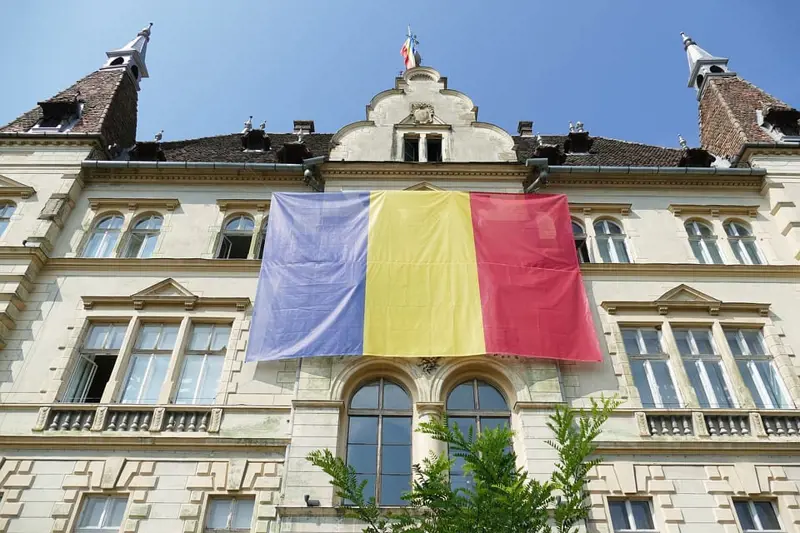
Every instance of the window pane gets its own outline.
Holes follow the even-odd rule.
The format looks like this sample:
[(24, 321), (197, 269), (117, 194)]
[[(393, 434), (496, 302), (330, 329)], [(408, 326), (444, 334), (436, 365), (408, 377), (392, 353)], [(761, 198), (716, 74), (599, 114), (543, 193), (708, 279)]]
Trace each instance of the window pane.
[(106, 347), (114, 350), (118, 350), (122, 345), (123, 340), (127, 326), (123, 325), (112, 325), (110, 331), (110, 333), (107, 339), (106, 343)]
[(577, 235), (581, 236), (584, 235), (584, 231), (582, 227), (580, 225), (573, 221), (571, 224), (573, 235)]
[(149, 234), (143, 236), (143, 241), (139, 252), (138, 257), (143, 258), (150, 258), (154, 252), (158, 237), (156, 234)]
[(645, 362), (641, 360), (631, 360), (631, 367), (633, 379), (639, 393), (643, 408), (644, 407), (652, 408), (656, 407), (655, 400), (650, 389), (650, 385), (645, 370)]
[(731, 239), (730, 244), (735, 257), (740, 264), (745, 264), (746, 262), (742, 255), (742, 245), (739, 239)]
[(733, 407), (733, 402), (728, 392), (720, 362), (715, 362), (705, 361), (700, 364), (703, 364), (707, 372), (710, 383), (718, 404), (719, 408), (728, 408)]
[(138, 257), (139, 252), (145, 239), (145, 234), (139, 233), (131, 233), (126, 251), (125, 256), (129, 258), (134, 258)]
[(693, 239), (690, 241), (690, 245), (695, 257), (701, 264), (705, 264), (707, 262), (704, 256), (702, 246), (699, 240)]
[(772, 361), (754, 361), (753, 365), (763, 381), (765, 388), (773, 404), (777, 408), (792, 408), (788, 400), (784, 395), (782, 389), (782, 382)]
[(735, 356), (740, 356), (744, 354), (739, 343), (738, 334), (738, 330), (725, 330), (725, 336), (732, 354)]
[(708, 330), (692, 330), (696, 346), (697, 346), (698, 354), (714, 354), (715, 352), (711, 338), (711, 332)]
[(647, 354), (658, 354), (662, 353), (660, 342), (659, 332), (654, 329), (642, 329), (641, 332), (642, 336), (645, 346)]
[(208, 515), (206, 525), (207, 528), (212, 529), (225, 529), (228, 525), (228, 517), (231, 511), (232, 500), (228, 499), (211, 499), (210, 502)]
[(103, 240), (104, 233), (100, 233), (94, 232), (90, 237), (86, 245), (83, 253), (83, 257), (92, 258), (99, 257), (99, 250)]
[(189, 350), (196, 351), (204, 351), (208, 349), (212, 329), (212, 325), (198, 325), (193, 325), (192, 332), (189, 344)]
[(224, 360), (224, 356), (218, 355), (212, 355), (206, 357), (206, 366), (204, 375), (195, 402), (201, 404), (207, 404), (214, 403), (219, 386), (221, 373)]
[(492, 386), (483, 382), (478, 382), (478, 399), (479, 409), (484, 410), (506, 410), (508, 409), (506, 401), (500, 392)]
[(506, 417), (480, 417), (480, 424), (481, 430), (491, 429), (495, 429), (502, 426), (509, 426), (509, 419)]
[(119, 527), (122, 522), (127, 502), (127, 498), (111, 498), (110, 506), (107, 511), (106, 517), (103, 526)]
[(742, 529), (747, 530), (751, 530), (755, 529), (755, 524), (750, 512), (749, 506), (746, 501), (735, 501), (734, 506), (741, 525)]
[(151, 373), (146, 382), (144, 391), (141, 398), (141, 403), (157, 403), (161, 387), (165, 381), (166, 373), (169, 362), (169, 356), (154, 356), (151, 368)]
[(121, 399), (121, 403), (137, 403), (139, 394), (144, 381), (150, 356), (133, 356), (130, 363), (130, 367), (127, 381), (125, 385)]
[(136, 349), (143, 350), (151, 350), (155, 349), (160, 329), (160, 325), (146, 324), (141, 327), (137, 338)]
[(697, 397), (701, 407), (710, 407), (710, 402), (708, 397), (706, 394), (700, 378), (698, 366), (699, 362), (688, 360), (683, 362), (690, 381)]
[(357, 473), (373, 474), (377, 472), (377, 445), (349, 444), (347, 448), (347, 464), (353, 467)]
[(755, 508), (763, 529), (768, 530), (778, 530), (781, 528), (773, 506), (771, 502), (765, 501), (755, 501), (753, 504)]
[(448, 421), (451, 427), (456, 427), (462, 432), (464, 436), (468, 438), (470, 429), (475, 436), (476, 428), (476, 422), (475, 418), (467, 417), (450, 417)]
[(106, 338), (110, 330), (111, 326), (109, 325), (103, 325), (97, 324), (91, 326), (87, 335), (84, 345), (86, 349), (100, 349), (104, 347)]
[(410, 475), (381, 475), (381, 499), (380, 504), (385, 505), (408, 505), (405, 501), (401, 499), (402, 494), (410, 490)]
[(449, 394), (447, 402), (447, 410), (470, 410), (475, 409), (475, 406), (472, 381), (458, 386)]
[(225, 349), (227, 345), (230, 335), (231, 330), (230, 326), (215, 326), (212, 340), (210, 349), (213, 351), (219, 351)]
[(351, 416), (349, 419), (349, 426), (348, 443), (377, 444), (377, 437), (378, 417)]
[(249, 529), (252, 521), (252, 516), (254, 505), (254, 499), (242, 499), (236, 501), (235, 507), (235, 511), (231, 526), (234, 528)]
[(650, 361), (651, 369), (655, 378), (661, 400), (664, 408), (676, 408), (680, 407), (680, 403), (677, 394), (668, 365), (667, 361)]
[(754, 380), (753, 371), (754, 370), (750, 365), (751, 362), (746, 360), (738, 360), (737, 365), (740, 373), (755, 403), (758, 408), (765, 408), (765, 403), (759, 392)]
[(378, 409), (379, 382), (375, 382), (366, 385), (360, 388), (352, 398), (351, 401), (350, 407), (356, 409)]
[(85, 395), (88, 385), (96, 370), (97, 366), (93, 361), (88, 360), (85, 356), (80, 356), (69, 382), (68, 388), (64, 397), (64, 401), (69, 402), (83, 402), (85, 399)]
[(749, 257), (751, 263), (755, 265), (763, 264), (759, 256), (755, 242), (750, 240), (745, 240), (744, 245), (745, 249)]
[(365, 501), (369, 501), (370, 498), (375, 498), (376, 494), (375, 482), (376, 478), (375, 474), (361, 474), (357, 476), (359, 484), (360, 483), (365, 480), (367, 481), (363, 491), (363, 494)]
[(79, 527), (100, 527), (100, 523), (102, 516), (106, 500), (104, 497), (88, 497), (84, 502), (83, 508), (79, 522)]
[(760, 331), (756, 330), (742, 330), (741, 333), (748, 348), (751, 355), (766, 355), (766, 354), (762, 340)]
[(8, 226), (9, 222), (9, 220), (5, 218), (1, 218), (3, 219), (0, 219), (0, 236), (3, 235)]
[(174, 347), (178, 332), (178, 325), (166, 325), (162, 327), (162, 331), (161, 336), (159, 340), (157, 348), (160, 350), (172, 350)]
[(204, 356), (200, 355), (187, 355), (184, 359), (183, 367), (178, 391), (176, 395), (175, 403), (180, 404), (193, 403), (195, 399), (194, 395), (203, 365)]
[(692, 352), (688, 336), (688, 330), (674, 330), (674, 334), (676, 343), (678, 348), (681, 355), (691, 355)]
[(598, 237), (597, 239), (599, 251), (600, 251), (602, 261), (606, 263), (611, 263), (612, 261), (609, 249), (609, 247), (611, 244), (610, 239), (606, 237)]
[(613, 527), (615, 531), (620, 530), (630, 529), (631, 527), (624, 501), (610, 501), (609, 506)]
[(411, 471), (411, 445), (402, 446), (394, 445), (382, 446), (382, 462), (381, 464), (382, 474), (406, 474), (410, 475)]
[(411, 417), (392, 417), (386, 416), (383, 418), (382, 437), (383, 444), (410, 444), (411, 440)]
[(384, 383), (383, 400), (383, 409), (399, 409), (406, 410), (411, 408), (410, 400), (406, 392), (396, 384), (386, 382)]
[(620, 239), (614, 239), (614, 245), (616, 249), (617, 261), (620, 263), (628, 263), (630, 262), (624, 240)]
[(712, 262), (715, 264), (722, 264), (723, 262), (717, 243), (713, 240), (706, 240), (706, 245), (709, 252), (711, 256)]
[(652, 518), (650, 511), (649, 503), (646, 501), (631, 501), (630, 503), (635, 524), (635, 527), (639, 529), (654, 529)]
[(451, 489), (455, 491), (461, 489), (465, 490), (471, 488), (472, 485), (471, 476), (461, 474), (457, 474), (455, 469), (452, 469), (450, 476), (450, 481)]
[(623, 329), (622, 333), (625, 351), (629, 355), (638, 355), (642, 353), (639, 347), (638, 340), (637, 329)]

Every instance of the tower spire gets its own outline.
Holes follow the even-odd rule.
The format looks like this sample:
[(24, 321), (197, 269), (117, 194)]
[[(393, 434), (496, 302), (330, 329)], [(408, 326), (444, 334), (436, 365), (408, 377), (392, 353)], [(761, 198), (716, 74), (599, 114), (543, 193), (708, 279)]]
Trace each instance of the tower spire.
[(149, 25), (138, 32), (137, 36), (121, 48), (106, 52), (108, 58), (101, 70), (120, 69), (125, 69), (132, 77), (136, 85), (137, 91), (139, 88), (139, 81), (143, 78), (149, 77), (145, 61), (147, 46), (149, 42), (153, 24), (152, 21)]
[(688, 87), (694, 87), (700, 92), (702, 92), (704, 81), (709, 74), (718, 75), (733, 75), (734, 73), (729, 72), (727, 67), (728, 59), (720, 57), (714, 56), (702, 48), (689, 36), (681, 32), (682, 41), (686, 52), (689, 66), (690, 74), (688, 82)]

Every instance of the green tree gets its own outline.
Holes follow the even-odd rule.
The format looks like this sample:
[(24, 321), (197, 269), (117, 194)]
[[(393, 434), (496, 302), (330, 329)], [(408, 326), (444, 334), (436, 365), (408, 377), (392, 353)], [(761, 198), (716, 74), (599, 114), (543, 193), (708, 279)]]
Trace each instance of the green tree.
[[(554, 436), (547, 442), (558, 454), (550, 479), (542, 482), (531, 478), (525, 470), (517, 467), (517, 459), (511, 445), (513, 433), (507, 426), (486, 430), (476, 435), (470, 430), (466, 435), (444, 418), (421, 424), (418, 430), (446, 444), (451, 456), (432, 454), (419, 465), (415, 465), (411, 489), (403, 498), (408, 504), (407, 508), (393, 514), (385, 512), (377, 505), (373, 497), (365, 498), (363, 492), (367, 481), (359, 481), (355, 471), (327, 449), (313, 451), (307, 458), (328, 474), (339, 498), (346, 503), (346, 515), (365, 522), (364, 533), (492, 533), (500, 532), (529, 533), (575, 533), (577, 524), (588, 516), (585, 488), (587, 472), (602, 461), (595, 454), (596, 446), (594, 442), (611, 413), (619, 404), (618, 400), (602, 398), (591, 402), (591, 408), (578, 410), (562, 404), (556, 407), (547, 424)], [(449, 483), (449, 473), (454, 460), (450, 457), (463, 459), (464, 470), (471, 478), (470, 488), (452, 490)]]

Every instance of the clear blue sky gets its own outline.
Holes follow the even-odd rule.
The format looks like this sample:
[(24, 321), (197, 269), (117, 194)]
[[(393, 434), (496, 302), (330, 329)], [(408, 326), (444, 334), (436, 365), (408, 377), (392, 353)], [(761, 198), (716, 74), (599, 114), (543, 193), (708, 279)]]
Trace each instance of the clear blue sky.
[(352, 0), (214, 1), (136, 0), (127, 2), (26, 0), (0, 2), (0, 68), (1, 76), (0, 123), (5, 123), (102, 65), (105, 51), (122, 46), (150, 21), (155, 22), (146, 60), (151, 78), (143, 81), (140, 95), (138, 138), (148, 140), (163, 127), (165, 140), (238, 132), (249, 114), (256, 125), (266, 118), (270, 132), (291, 131), (293, 119), (314, 119), (317, 131), (334, 132), (343, 125), (364, 119), (364, 108), (374, 94), (390, 87), (403, 64), (399, 52), (408, 22), (418, 36), (424, 63), (447, 75), (450, 87), (467, 93), (480, 108), (479, 118), (515, 132), (518, 120), (534, 120), (537, 133), (564, 133), (569, 121), (583, 120), (591, 134), (676, 147), (679, 132), (694, 145), (698, 136), (695, 92), (686, 87), (688, 69), (678, 32), (685, 31), (712, 54), (729, 57), (732, 70), (792, 105), (800, 107), (800, 71), (797, 54), (800, 37), (800, 2), (787, 0), (572, 0), (546, 1), (461, 0), (414, 1)]

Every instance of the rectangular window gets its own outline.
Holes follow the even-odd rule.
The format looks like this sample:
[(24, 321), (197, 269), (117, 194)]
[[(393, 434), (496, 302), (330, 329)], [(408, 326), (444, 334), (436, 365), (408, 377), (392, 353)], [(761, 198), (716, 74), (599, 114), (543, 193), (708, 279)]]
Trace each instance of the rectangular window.
[(427, 136), (426, 140), (427, 162), (442, 162), (442, 137), (435, 137)]
[(787, 390), (779, 376), (773, 360), (766, 352), (763, 336), (760, 330), (752, 329), (726, 329), (725, 333), (728, 344), (737, 364), (739, 370), (758, 408), (773, 409), (791, 409), (792, 407)]
[(254, 498), (243, 498), (214, 498), (209, 500), (205, 529), (205, 533), (242, 533), (249, 532), (251, 528), (252, 517), (254, 505)]
[(404, 159), (402, 159), (406, 162), (419, 162), (419, 138), (415, 136), (404, 136), (404, 142), (403, 147)]
[(148, 404), (157, 403), (162, 384), (165, 382), (167, 369), (176, 341), (178, 330), (178, 324), (143, 324), (139, 332), (129, 364), (127, 375), (120, 403), (127, 403)]
[(205, 324), (197, 324), (193, 326), (183, 363), (178, 391), (175, 398), (175, 404), (211, 404), (215, 401), (231, 328), (227, 325)]
[(62, 401), (72, 403), (99, 403), (118, 357), (127, 326), (126, 324), (105, 324), (95, 323), (90, 326), (79, 355), (78, 361), (68, 383), (67, 389)]
[(609, 500), (609, 509), (614, 533), (651, 532), (656, 532), (649, 500), (629, 500)]
[(681, 404), (675, 385), (669, 360), (661, 345), (661, 332), (653, 328), (623, 328), (622, 333), (625, 350), (629, 358), (634, 382), (638, 390), (643, 407), (656, 408), (680, 408)]
[(83, 502), (76, 529), (76, 533), (101, 533), (111, 532), (115, 533), (119, 531), (124, 516), (127, 500), (127, 496), (89, 496)]
[(785, 531), (782, 528), (773, 502), (764, 500), (735, 500), (734, 505), (740, 525), (744, 533), (757, 532), (772, 532), (776, 533)]
[(720, 357), (715, 346), (710, 329), (674, 329), (675, 339), (687, 373), (701, 407), (712, 408), (732, 408), (736, 406), (730, 392), (731, 388)]

